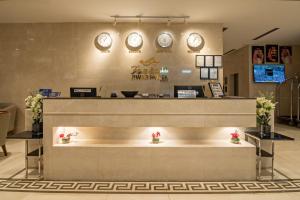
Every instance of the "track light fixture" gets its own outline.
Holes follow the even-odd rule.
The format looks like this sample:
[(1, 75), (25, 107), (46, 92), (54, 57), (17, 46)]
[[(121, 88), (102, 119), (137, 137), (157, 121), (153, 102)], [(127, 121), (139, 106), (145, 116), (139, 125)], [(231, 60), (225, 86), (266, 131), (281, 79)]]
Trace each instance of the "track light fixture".
[(143, 18), (144, 19), (159, 19), (163, 20), (167, 19), (168, 20), (167, 24), (168, 26), (171, 25), (171, 21), (174, 20), (179, 19), (183, 19), (185, 24), (186, 22), (186, 20), (191, 17), (189, 16), (185, 16), (187, 15), (181, 16), (146, 16), (140, 15), (130, 16), (112, 15), (114, 16), (110, 16), (115, 19), (115, 23), (116, 25), (116, 20), (119, 19), (138, 19), (140, 24)]

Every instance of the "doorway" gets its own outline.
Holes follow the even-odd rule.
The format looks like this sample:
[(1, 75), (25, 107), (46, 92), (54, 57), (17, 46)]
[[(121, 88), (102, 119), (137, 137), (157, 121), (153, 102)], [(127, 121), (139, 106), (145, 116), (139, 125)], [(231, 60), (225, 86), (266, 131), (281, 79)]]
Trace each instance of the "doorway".
[(231, 74), (229, 80), (229, 86), (230, 84), (229, 92), (229, 96), (239, 96), (239, 74), (237, 73), (233, 73), (235, 74)]

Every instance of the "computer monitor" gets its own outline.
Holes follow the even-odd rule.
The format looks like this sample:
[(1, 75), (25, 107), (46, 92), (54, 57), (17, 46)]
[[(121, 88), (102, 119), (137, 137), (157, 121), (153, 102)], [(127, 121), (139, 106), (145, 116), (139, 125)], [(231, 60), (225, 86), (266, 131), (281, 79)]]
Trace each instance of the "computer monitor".
[(203, 86), (174, 86), (174, 97), (177, 98), (178, 98), (178, 91), (187, 90), (192, 90), (196, 91), (196, 97), (198, 98), (205, 97), (204, 93), (205, 87)]

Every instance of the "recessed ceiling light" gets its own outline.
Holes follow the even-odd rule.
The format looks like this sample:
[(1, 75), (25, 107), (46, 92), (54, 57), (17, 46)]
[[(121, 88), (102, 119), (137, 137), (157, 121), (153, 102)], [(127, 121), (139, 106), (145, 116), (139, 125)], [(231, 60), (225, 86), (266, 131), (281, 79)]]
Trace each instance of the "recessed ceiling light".
[(223, 54), (224, 55), (228, 54), (236, 50), (237, 49), (232, 49), (228, 51)]
[(274, 28), (270, 30), (254, 38), (253, 39), (253, 40), (257, 40), (263, 37), (265, 37), (265, 36), (270, 34), (280, 29), (281, 28)]

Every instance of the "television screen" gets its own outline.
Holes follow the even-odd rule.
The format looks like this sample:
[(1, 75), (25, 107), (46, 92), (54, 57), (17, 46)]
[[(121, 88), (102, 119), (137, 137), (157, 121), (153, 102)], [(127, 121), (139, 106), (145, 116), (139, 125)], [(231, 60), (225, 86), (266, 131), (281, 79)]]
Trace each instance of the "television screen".
[(254, 67), (253, 71), (254, 77), (254, 82), (259, 83), (280, 83), (284, 82), (286, 78), (285, 75), (285, 65), (277, 64), (255, 64)]

